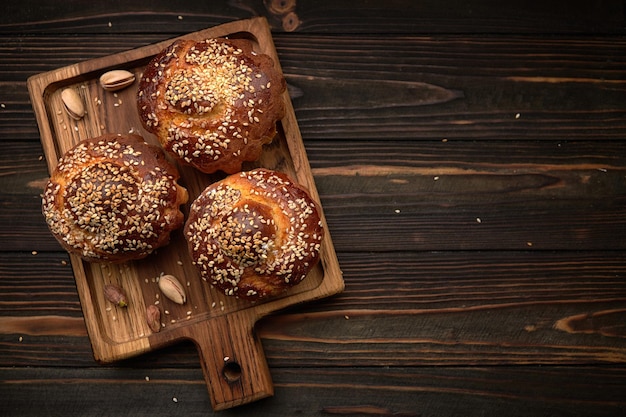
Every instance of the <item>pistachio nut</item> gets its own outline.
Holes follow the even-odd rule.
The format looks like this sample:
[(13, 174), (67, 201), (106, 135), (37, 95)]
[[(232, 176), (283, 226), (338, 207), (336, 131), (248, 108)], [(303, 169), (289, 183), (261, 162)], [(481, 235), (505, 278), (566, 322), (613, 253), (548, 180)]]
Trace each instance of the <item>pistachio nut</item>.
[(103, 88), (108, 91), (115, 91), (120, 90), (134, 83), (135, 79), (135, 75), (127, 70), (113, 70), (105, 73), (101, 75), (99, 80), (102, 87)]
[(147, 307), (146, 312), (146, 317), (147, 323), (151, 330), (156, 333), (160, 331), (161, 327), (161, 314), (160, 309), (154, 304)]
[(85, 107), (82, 100), (80, 96), (76, 90), (72, 88), (65, 88), (61, 93), (61, 99), (63, 103), (64, 107), (66, 111), (72, 118), (76, 120), (80, 120), (85, 114)]
[(119, 307), (128, 307), (128, 301), (127, 297), (122, 288), (119, 287), (113, 284), (108, 284), (104, 286), (104, 294), (107, 300)]
[(158, 284), (160, 289), (165, 296), (172, 301), (178, 304), (184, 304), (186, 301), (186, 294), (183, 286), (174, 276), (170, 275), (162, 275), (159, 279)]

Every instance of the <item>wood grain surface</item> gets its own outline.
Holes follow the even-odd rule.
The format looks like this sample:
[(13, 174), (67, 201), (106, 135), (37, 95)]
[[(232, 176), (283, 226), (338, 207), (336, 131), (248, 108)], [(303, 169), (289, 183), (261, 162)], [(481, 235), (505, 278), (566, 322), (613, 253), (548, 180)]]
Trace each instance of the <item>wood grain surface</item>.
[(208, 2), (49, 2), (29, 0), (1, 6), (0, 20), (0, 324), (0, 416), (68, 415), (212, 415), (195, 344), (185, 341), (114, 364), (98, 365), (94, 360), (69, 259), (49, 233), (40, 213), (40, 195), (48, 171), (26, 85), (27, 77), (78, 62), (122, 52), (218, 24), (260, 15), (267, 17), (347, 288), (337, 296), (281, 311), (262, 319), (253, 330), (264, 350), (273, 379), (275, 396), (218, 414), (248, 416), (616, 416), (626, 414), (626, 54), (624, 6), (623, 1), (465, 2), (450, 0), (440, 2), (250, 1)]

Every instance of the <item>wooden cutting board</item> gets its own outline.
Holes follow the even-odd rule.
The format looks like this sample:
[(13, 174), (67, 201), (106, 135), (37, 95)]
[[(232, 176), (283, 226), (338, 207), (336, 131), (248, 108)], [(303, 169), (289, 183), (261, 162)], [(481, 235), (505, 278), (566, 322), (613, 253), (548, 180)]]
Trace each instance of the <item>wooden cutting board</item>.
[[(190, 259), (183, 234), (181, 230), (173, 234), (171, 243), (143, 260), (114, 265), (83, 262), (78, 256), (70, 256), (76, 283), (95, 359), (103, 364), (157, 349), (182, 339), (191, 339), (198, 348), (213, 408), (217, 411), (273, 395), (271, 376), (259, 340), (254, 336), (253, 327), (260, 318), (288, 306), (329, 296), (342, 291), (344, 284), (330, 234), (326, 233), (321, 249), (321, 261), (302, 283), (281, 296), (262, 302), (253, 303), (226, 296), (212, 288), (200, 279)], [(103, 90), (99, 84), (99, 76), (108, 70), (123, 69), (135, 73), (138, 79), (149, 60), (174, 40), (170, 40), (114, 55), (87, 61), (31, 77), (27, 83), (40, 130), (42, 143), (50, 172), (55, 168), (60, 157), (80, 140), (106, 133), (139, 133), (147, 142), (158, 144), (157, 139), (142, 128), (136, 108), (137, 82), (124, 90), (114, 93)], [(284, 92), (286, 114), (279, 124), (277, 138), (265, 148), (260, 160), (243, 166), (245, 170), (260, 166), (285, 172), (309, 190), (313, 198), (319, 203), (319, 199), (289, 94)], [(197, 40), (222, 36), (246, 38), (252, 41), (257, 52), (268, 54), (280, 65), (267, 22), (263, 17), (225, 24), (183, 36)], [(203, 174), (191, 168), (178, 165), (182, 183), (189, 191), (190, 201), (183, 209), (187, 214), (190, 203), (205, 187), (224, 176)], [(186, 287), (188, 301), (183, 305), (175, 304), (160, 294), (156, 278), (162, 274), (175, 275)], [(62, 90), (69, 87), (77, 90), (86, 103), (87, 115), (79, 121), (72, 120), (64, 111), (60, 96)], [(108, 283), (114, 283), (125, 289), (131, 301), (126, 309), (115, 306), (103, 297), (103, 287)], [(146, 322), (146, 307), (158, 303), (162, 313), (162, 330), (153, 334)], [(322, 220), (327, 231), (326, 222), (322, 211)]]

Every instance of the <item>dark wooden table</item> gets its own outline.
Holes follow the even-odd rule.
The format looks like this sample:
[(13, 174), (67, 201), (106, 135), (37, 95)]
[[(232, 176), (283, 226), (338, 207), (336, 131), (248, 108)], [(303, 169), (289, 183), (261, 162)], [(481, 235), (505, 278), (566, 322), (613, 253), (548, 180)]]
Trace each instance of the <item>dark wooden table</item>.
[(107, 366), (94, 361), (68, 257), (51, 236), (40, 212), (40, 194), (48, 173), (26, 85), (29, 76), (93, 58), (102, 57), (234, 20), (262, 15), (269, 20), (347, 287), (339, 296), (289, 309), (257, 323), (275, 386), (275, 396), (218, 414), (249, 416), (614, 416), (626, 414), (626, 27), (622, 0), (515, 2), (489, 1), (308, 1), (282, 0), (107, 2), (22, 0), (0, 5), (0, 416), (201, 416), (213, 414), (195, 346), (187, 342)]

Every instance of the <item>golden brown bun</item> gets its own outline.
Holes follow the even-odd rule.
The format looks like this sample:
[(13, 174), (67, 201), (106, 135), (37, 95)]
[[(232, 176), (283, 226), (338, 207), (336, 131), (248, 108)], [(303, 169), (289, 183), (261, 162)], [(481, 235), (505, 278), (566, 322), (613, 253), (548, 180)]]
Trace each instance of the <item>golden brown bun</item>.
[(258, 160), (264, 144), (271, 142), (276, 133), (276, 122), (284, 116), (284, 101), (282, 95), (286, 88), (284, 77), (269, 56), (255, 53), (250, 42), (244, 39), (231, 40), (220, 38), (198, 42), (187, 40), (178, 40), (153, 58), (147, 66), (139, 83), (138, 96), (138, 112), (146, 130), (156, 135), (164, 149), (180, 160), (206, 173), (221, 171), (231, 174), (241, 170), (242, 162)]
[(146, 144), (141, 136), (108, 134), (95, 138), (83, 140), (65, 154), (60, 160), (44, 190), (42, 202), (42, 210), (51, 232), (68, 252), (76, 254), (88, 261), (107, 262), (119, 262), (143, 258), (156, 249), (169, 243), (170, 232), (182, 226), (185, 218), (178, 207), (189, 199), (186, 189), (177, 184), (178, 172), (166, 159), (162, 150), (157, 146)]
[(258, 169), (233, 175), (207, 187), (193, 203), (185, 228), (185, 236), (188, 241), (190, 254), (202, 278), (230, 295), (251, 300), (278, 294), (301, 282), (318, 261), (320, 246), (324, 232), (320, 219), (318, 207), (305, 190), (292, 181), (284, 174), (264, 169)]

